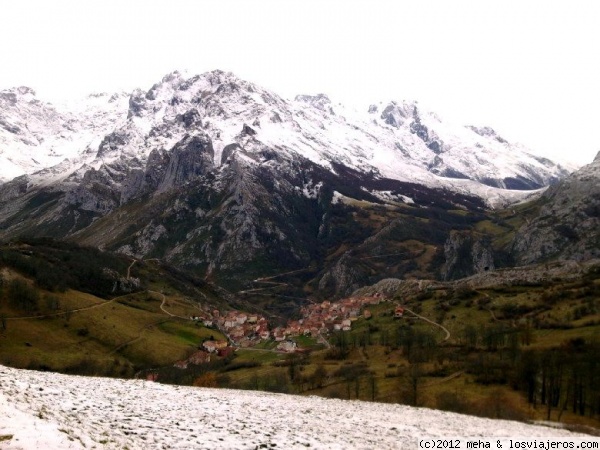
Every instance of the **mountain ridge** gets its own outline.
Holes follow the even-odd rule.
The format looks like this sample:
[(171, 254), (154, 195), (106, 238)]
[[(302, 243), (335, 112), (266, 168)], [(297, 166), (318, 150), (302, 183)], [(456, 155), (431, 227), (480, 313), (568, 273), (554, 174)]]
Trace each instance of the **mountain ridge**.
[[(152, 148), (170, 148), (188, 129), (201, 128), (212, 137), (215, 150), (215, 165), (220, 165), (224, 148), (250, 133), (269, 147), (303, 154), (313, 161), (329, 168), (333, 160), (359, 170), (372, 170), (384, 177), (423, 183), (433, 187), (445, 186), (461, 192), (473, 191), (486, 198), (485, 186), (522, 189), (536, 189), (556, 181), (569, 170), (541, 158), (528, 156), (522, 147), (510, 144), (488, 127), (461, 127), (449, 130), (434, 113), (421, 112), (416, 102), (391, 102), (379, 112), (379, 106), (373, 105), (363, 113), (333, 104), (325, 94), (297, 96), (294, 101), (287, 101), (263, 88), (221, 71), (214, 71), (186, 79), (177, 72), (169, 74), (145, 92), (137, 88), (129, 97), (125, 106), (125, 96), (99, 94), (87, 98), (94, 102), (81, 113), (84, 123), (92, 116), (97, 121), (102, 119), (113, 132), (107, 132), (106, 127), (98, 126), (93, 139), (89, 136), (80, 167), (88, 163), (97, 169), (119, 157), (146, 159)], [(42, 103), (28, 97), (12, 103), (23, 103), (31, 108)], [(511, 152), (528, 161), (528, 169), (507, 156)], [(106, 121), (108, 104), (113, 108), (113, 119)], [(1, 129), (6, 147), (10, 143), (5, 127)], [(484, 171), (476, 168), (484, 162), (493, 165)], [(479, 192), (466, 181), (470, 178), (477, 182)], [(475, 151), (475, 155), (467, 156), (468, 151)]]

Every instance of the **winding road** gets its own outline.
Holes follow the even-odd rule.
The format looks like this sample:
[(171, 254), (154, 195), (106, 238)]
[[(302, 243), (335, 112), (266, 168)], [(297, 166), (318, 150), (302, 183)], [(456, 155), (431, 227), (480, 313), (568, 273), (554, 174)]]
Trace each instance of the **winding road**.
[(449, 330), (442, 325), (431, 320), (405, 307), (404, 308), (404, 309), (418, 318), (438, 327), (444, 331), (446, 335), (442, 342), (447, 342), (451, 335), (449, 331)]

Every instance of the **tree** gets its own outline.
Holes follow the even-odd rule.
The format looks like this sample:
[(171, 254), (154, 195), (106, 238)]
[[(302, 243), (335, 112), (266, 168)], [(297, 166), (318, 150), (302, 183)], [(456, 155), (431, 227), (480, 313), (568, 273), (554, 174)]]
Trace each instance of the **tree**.
[(376, 379), (372, 373), (371, 373), (368, 378), (370, 391), (371, 395), (371, 401), (375, 401), (375, 400), (377, 393), (377, 386)]
[(411, 398), (411, 406), (418, 406), (419, 396), (419, 388), (421, 377), (422, 379), (423, 372), (420, 364), (411, 364), (409, 371), (409, 375)]
[(327, 377), (328, 373), (323, 364), (319, 364), (312, 375), (310, 380), (313, 387), (314, 388), (321, 388), (323, 385)]
[(286, 357), (286, 362), (288, 366), (288, 372), (290, 380), (294, 382), (298, 379), (299, 375), (299, 370), (300, 358), (297, 353), (289, 353)]
[(419, 402), (419, 399), (421, 380), (423, 376), (423, 370), (420, 363), (411, 364), (404, 372), (402, 377), (399, 379), (400, 383), (399, 390), (399, 401), (412, 406), (418, 406)]

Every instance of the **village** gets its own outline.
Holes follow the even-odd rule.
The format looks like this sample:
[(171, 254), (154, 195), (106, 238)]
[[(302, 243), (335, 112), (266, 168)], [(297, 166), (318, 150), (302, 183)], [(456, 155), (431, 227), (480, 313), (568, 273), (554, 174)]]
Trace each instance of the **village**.
[[(213, 357), (227, 357), (240, 348), (249, 348), (271, 339), (277, 343), (276, 347), (268, 351), (288, 353), (303, 351), (297, 344), (295, 337), (302, 336), (309, 336), (328, 346), (325, 336), (338, 331), (350, 331), (353, 323), (361, 317), (368, 320), (373, 316), (368, 308), (390, 300), (379, 293), (373, 295), (352, 297), (336, 301), (315, 302), (301, 308), (302, 319), (288, 321), (287, 326), (281, 326), (270, 329), (268, 321), (264, 316), (233, 310), (222, 313), (215, 309), (210, 314), (211, 318), (205, 318), (197, 316), (190, 317), (191, 320), (201, 323), (206, 327), (218, 329), (227, 338), (224, 340), (208, 339), (202, 342), (200, 348), (185, 360), (178, 361), (173, 365), (184, 370), (190, 364), (200, 364), (210, 362)], [(404, 308), (397, 304), (394, 310), (394, 318), (403, 318)]]
[[(376, 305), (388, 299), (377, 293), (371, 296), (352, 297), (333, 302), (325, 301), (308, 305), (301, 308), (302, 319), (288, 321), (287, 325), (270, 329), (267, 319), (260, 315), (234, 310), (222, 314), (217, 310), (213, 311), (211, 320), (194, 317), (195, 320), (202, 320), (204, 325), (208, 327), (215, 327), (226, 336), (228, 340), (209, 340), (202, 342), (203, 351), (221, 356), (225, 356), (236, 348), (248, 348), (270, 339), (278, 343), (275, 351), (292, 352), (299, 350), (293, 338), (299, 336), (310, 336), (325, 342), (324, 336), (336, 331), (351, 331), (352, 323), (360, 317), (368, 319), (372, 316), (368, 306)], [(398, 307), (395, 312), (397, 318), (402, 316), (402, 308)]]
[(273, 340), (280, 342), (290, 337), (302, 335), (316, 337), (329, 334), (335, 331), (351, 331), (352, 323), (362, 316), (367, 319), (371, 318), (371, 313), (366, 307), (378, 304), (386, 300), (381, 294), (377, 293), (372, 296), (350, 297), (336, 302), (326, 301), (311, 304), (301, 308), (302, 319), (289, 321), (286, 327), (278, 327), (273, 330)]

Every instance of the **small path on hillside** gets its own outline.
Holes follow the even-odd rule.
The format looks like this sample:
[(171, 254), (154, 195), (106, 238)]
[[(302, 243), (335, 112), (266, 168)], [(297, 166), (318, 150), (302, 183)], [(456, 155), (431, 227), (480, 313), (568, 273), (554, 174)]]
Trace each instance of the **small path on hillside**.
[[(89, 306), (70, 310), (53, 313), (43, 314), (31, 316), (7, 317), (3, 318), (6, 320), (19, 320), (40, 319), (59, 316), (77, 312), (87, 311), (96, 308), (102, 307), (115, 302), (122, 298), (130, 296), (132, 294), (127, 294), (113, 298), (112, 299)], [(162, 297), (162, 301), (160, 308), (164, 313), (170, 316), (187, 320), (190, 320), (189, 317), (184, 317), (176, 315), (168, 311), (164, 307), (166, 300), (165, 294), (155, 291), (147, 290), (148, 293), (156, 294)]]
[(394, 256), (398, 256), (413, 255), (413, 253), (411, 252), (401, 252), (399, 253), (393, 253), (378, 255), (373, 256), (361, 257), (355, 258), (359, 260), (364, 260), (380, 258)]
[(163, 312), (171, 317), (186, 320), (194, 320), (189, 317), (180, 316), (172, 313), (165, 308), (165, 305), (167, 300), (166, 296), (162, 293), (157, 291), (147, 290), (148, 293), (155, 294), (161, 297), (162, 302), (161, 303), (160, 308)]
[(497, 318), (493, 310), (491, 309), (486, 307), (485, 309), (489, 312), (493, 321), (498, 322), (503, 322), (503, 321)]
[(165, 309), (165, 304), (167, 300), (165, 295), (163, 293), (155, 291), (149, 290), (146, 292), (153, 294), (155, 294), (161, 297), (162, 301), (160, 307), (160, 308), (163, 312), (171, 317), (180, 318), (186, 320), (190, 320), (190, 318), (188, 317), (183, 317), (172, 313)]
[(438, 327), (444, 331), (446, 335), (442, 342), (444, 342), (448, 341), (451, 335), (448, 329), (444, 327), (444, 326), (429, 319), (421, 315), (416, 313), (408, 308), (404, 307), (405, 311), (407, 311), (419, 318)]

